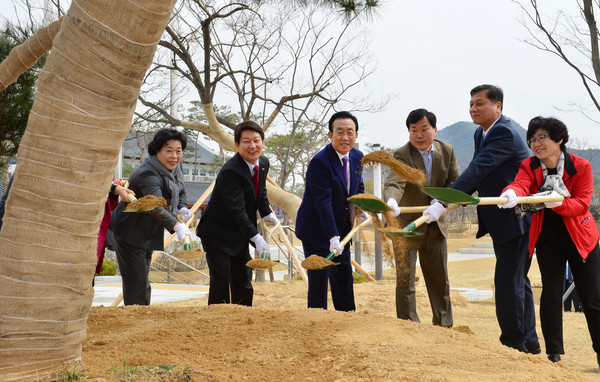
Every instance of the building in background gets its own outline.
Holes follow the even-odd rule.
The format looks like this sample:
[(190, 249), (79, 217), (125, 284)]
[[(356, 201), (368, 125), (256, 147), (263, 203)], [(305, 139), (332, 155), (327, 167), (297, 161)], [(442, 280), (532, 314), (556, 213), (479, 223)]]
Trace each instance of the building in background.
[[(201, 142), (197, 142), (188, 135), (188, 143), (183, 156), (182, 162), (184, 177), (186, 182), (208, 182), (209, 184), (214, 180), (222, 162), (217, 154)], [(123, 144), (123, 178), (127, 178), (127, 176), (145, 160), (148, 155), (147, 150), (148, 144), (151, 140), (155, 132), (147, 132), (131, 130)]]

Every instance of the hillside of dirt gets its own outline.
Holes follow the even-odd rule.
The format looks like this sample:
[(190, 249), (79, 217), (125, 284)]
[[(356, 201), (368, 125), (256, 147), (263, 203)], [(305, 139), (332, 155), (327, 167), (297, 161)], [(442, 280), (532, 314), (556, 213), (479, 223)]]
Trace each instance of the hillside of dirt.
[[(451, 329), (432, 326), (425, 286), (421, 280), (418, 284), (418, 308), (422, 324), (396, 319), (394, 300), (395, 283), (387, 273), (387, 279), (373, 283), (355, 284), (357, 311), (349, 313), (306, 308), (306, 286), (299, 280), (255, 283), (255, 300), (252, 308), (231, 305), (207, 306), (206, 298), (146, 307), (94, 307), (90, 312), (88, 320), (89, 334), (83, 350), (81, 374), (94, 380), (235, 381), (496, 381), (600, 381), (600, 375), (583, 315), (579, 313), (565, 313), (565, 354), (561, 363), (553, 364), (543, 355), (527, 355), (500, 345), (493, 300), (471, 301), (454, 292), (452, 296), (455, 326)], [(490, 288), (494, 258), (450, 263), (451, 287)], [(141, 367), (172, 371), (162, 373), (141, 371)], [(535, 286), (539, 277), (535, 264), (531, 280)]]

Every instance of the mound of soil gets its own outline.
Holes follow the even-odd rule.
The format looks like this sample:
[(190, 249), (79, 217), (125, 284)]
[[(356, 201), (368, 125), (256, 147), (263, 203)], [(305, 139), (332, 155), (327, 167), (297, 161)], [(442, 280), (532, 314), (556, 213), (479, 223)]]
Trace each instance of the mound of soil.
[[(392, 279), (375, 282), (355, 284), (357, 312), (345, 312), (306, 308), (306, 289), (302, 281), (287, 281), (255, 283), (254, 307), (219, 305), (207, 306), (206, 298), (146, 307), (95, 307), (90, 311), (88, 319), (89, 330), (82, 357), (83, 375), (110, 381), (119, 379), (114, 372), (129, 366), (149, 366), (174, 365), (176, 370), (187, 370), (188, 381), (400, 381), (530, 380), (599, 381), (600, 377), (582, 313), (565, 314), (565, 355), (561, 363), (551, 364), (544, 355), (527, 355), (500, 345), (493, 301), (468, 302), (463, 296), (452, 293), (455, 327), (451, 329), (432, 326), (425, 288), (420, 282), (417, 289), (418, 308), (422, 324), (396, 319), (394, 300), (395, 284)], [(161, 376), (157, 380), (177, 380)]]

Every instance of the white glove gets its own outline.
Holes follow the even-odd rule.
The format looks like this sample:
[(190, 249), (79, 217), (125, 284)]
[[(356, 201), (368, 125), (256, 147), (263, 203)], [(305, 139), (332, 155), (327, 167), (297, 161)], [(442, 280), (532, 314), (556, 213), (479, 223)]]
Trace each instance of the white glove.
[(436, 199), (432, 199), (431, 206), (426, 209), (423, 213), (423, 215), (428, 214), (429, 214), (429, 218), (427, 219), (426, 223), (429, 224), (436, 221), (446, 212), (446, 208)]
[(189, 236), (191, 240), (191, 235), (192, 235), (190, 231), (186, 225), (182, 223), (179, 223), (174, 226), (174, 230), (176, 231), (177, 237), (179, 241), (184, 242), (185, 238), (185, 236)]
[(360, 216), (361, 222), (362, 222), (366, 221), (369, 217), (370, 215), (366, 212), (362, 212)]
[(183, 207), (178, 211), (181, 212), (179, 213), (184, 215), (182, 219), (185, 222), (187, 222), (193, 215), (192, 211), (189, 209), (185, 207)]
[(250, 239), (251, 241), (255, 243), (255, 247), (258, 253), (262, 255), (263, 252), (266, 252), (270, 254), (270, 250), (269, 246), (262, 236), (263, 235), (257, 234), (251, 238)]
[[(546, 208), (548, 208), (552, 209), (562, 205), (562, 201), (559, 201), (555, 202), (546, 202), (544, 203)], [(560, 196), (559, 192), (553, 191), (547, 196)]]
[(341, 255), (344, 249), (344, 248), (340, 243), (340, 237), (338, 236), (336, 236), (330, 239), (330, 246), (329, 248), (330, 252), (337, 251), (337, 255)]
[(401, 209), (398, 205), (396, 200), (393, 198), (389, 198), (386, 203), (390, 208), (392, 208), (391, 216), (393, 217), (397, 217), (401, 213)]
[(269, 223), (272, 225), (276, 225), (278, 222), (278, 220), (276, 216), (272, 211), (270, 214), (264, 217), (263, 218), (263, 222), (264, 220), (265, 224)]
[(508, 202), (504, 204), (497, 204), (498, 207), (502, 209), (507, 209), (512, 208), (516, 206), (518, 202), (517, 196), (514, 190), (512, 189), (507, 189), (507, 190), (503, 192), (500, 196), (501, 198), (504, 197), (508, 198)]

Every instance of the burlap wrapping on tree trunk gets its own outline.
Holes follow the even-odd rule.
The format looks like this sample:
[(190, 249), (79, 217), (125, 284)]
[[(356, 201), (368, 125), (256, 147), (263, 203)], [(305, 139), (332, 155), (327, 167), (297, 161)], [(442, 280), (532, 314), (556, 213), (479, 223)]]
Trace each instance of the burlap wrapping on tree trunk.
[(24, 43), (12, 49), (8, 56), (0, 67), (0, 91), (5, 89), (17, 80), (16, 79), (30, 67), (34, 65), (37, 60), (51, 49), (53, 39), (60, 28), (62, 18), (38, 30), (35, 35)]
[(144, 74), (151, 63), (157, 44), (172, 11), (174, 0), (146, 0), (122, 2), (88, 1), (73, 1), (52, 44), (52, 51), (40, 76), (35, 101), (19, 151), (14, 183), (8, 199), (4, 222), (0, 235), (0, 380), (44, 380), (64, 375), (65, 368), (80, 358), (86, 331), (86, 320), (93, 296), (92, 281), (96, 260), (97, 235), (110, 182), (121, 144), (128, 132)]

